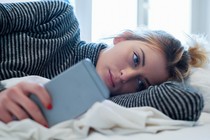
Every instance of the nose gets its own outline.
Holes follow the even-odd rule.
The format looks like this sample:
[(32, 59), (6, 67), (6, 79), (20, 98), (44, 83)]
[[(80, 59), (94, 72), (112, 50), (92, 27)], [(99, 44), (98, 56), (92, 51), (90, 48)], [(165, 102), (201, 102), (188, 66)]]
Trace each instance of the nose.
[(120, 72), (120, 78), (123, 84), (124, 83), (125, 83), (130, 80), (135, 78), (139, 75), (138, 71), (131, 68), (125, 68), (127, 69), (122, 69)]

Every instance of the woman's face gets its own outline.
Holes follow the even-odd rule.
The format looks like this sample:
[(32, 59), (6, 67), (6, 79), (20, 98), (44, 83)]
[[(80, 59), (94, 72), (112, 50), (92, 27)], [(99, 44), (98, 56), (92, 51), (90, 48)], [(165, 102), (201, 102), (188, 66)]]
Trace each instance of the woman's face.
[(141, 41), (135, 40), (126, 40), (124, 41), (120, 41), (115, 43), (114, 47), (108, 48), (101, 52), (96, 66), (96, 70), (107, 86), (112, 94), (119, 94), (133, 92), (144, 89), (151, 85), (160, 84), (168, 79), (168, 74), (166, 68), (166, 62), (165, 58), (161, 52), (156, 49), (152, 48), (152, 46), (145, 43)]

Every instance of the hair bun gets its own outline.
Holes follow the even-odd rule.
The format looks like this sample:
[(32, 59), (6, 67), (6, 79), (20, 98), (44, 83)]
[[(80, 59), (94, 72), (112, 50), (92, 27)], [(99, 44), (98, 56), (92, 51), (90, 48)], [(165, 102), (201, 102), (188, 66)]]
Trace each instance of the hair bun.
[(202, 67), (206, 65), (208, 61), (208, 54), (207, 50), (210, 49), (208, 45), (209, 45), (207, 41), (205, 36), (201, 35), (188, 35), (189, 40), (188, 41), (187, 43), (189, 47), (188, 50), (190, 57), (191, 60), (190, 61), (191, 66), (196, 67)]

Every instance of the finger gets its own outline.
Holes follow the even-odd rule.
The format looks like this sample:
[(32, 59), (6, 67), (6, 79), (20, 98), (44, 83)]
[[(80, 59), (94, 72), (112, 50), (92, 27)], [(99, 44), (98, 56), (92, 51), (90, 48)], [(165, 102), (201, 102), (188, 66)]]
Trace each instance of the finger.
[(39, 98), (41, 102), (47, 109), (51, 109), (52, 107), (52, 101), (50, 96), (45, 88), (39, 84), (35, 83), (31, 83), (27, 82), (29, 83), (21, 83), (17, 86), (20, 86), (23, 90), (23, 92), (27, 93), (31, 93), (35, 95)]
[[(43, 116), (40, 110), (36, 104), (27, 96), (26, 95), (30, 93), (23, 91), (23, 86), (20, 84), (17, 85), (17, 86), (11, 89), (10, 90), (9, 94), (8, 95), (10, 99), (25, 110), (28, 114), (31, 117), (36, 121), (39, 123), (44, 125), (47, 126), (47, 122), (45, 118)], [(25, 84), (26, 87), (29, 84)]]
[(29, 98), (27, 96), (26, 97), (24, 93), (23, 95), (21, 90), (18, 91), (17, 89), (15, 96), (11, 97), (13, 101), (23, 108), (29, 115), (32, 119), (41, 124), (47, 126), (47, 122), (46, 119), (45, 119), (37, 105)]
[(8, 110), (10, 113), (11, 114), (16, 118), (19, 120), (23, 120), (24, 119), (29, 118), (29, 117), (25, 110), (23, 110), (23, 108), (18, 105), (17, 104), (13, 102), (9, 102), (8, 105)]
[(0, 120), (6, 123), (7, 123), (13, 120), (11, 115), (8, 111), (7, 108), (10, 106), (6, 105), (10, 102), (11, 102), (11, 100), (7, 95), (7, 90), (5, 90), (1, 92), (0, 95), (0, 113), (1, 111), (0, 116)]
[(30, 115), (33, 120), (45, 126), (49, 125), (48, 124), (40, 109), (38, 107), (32, 100), (28, 99), (27, 101), (21, 104), (23, 107)]
[(5, 123), (9, 123), (9, 122), (13, 121), (13, 119), (11, 115), (8, 111), (4, 110), (0, 110), (1, 114), (0, 116), (0, 120)]

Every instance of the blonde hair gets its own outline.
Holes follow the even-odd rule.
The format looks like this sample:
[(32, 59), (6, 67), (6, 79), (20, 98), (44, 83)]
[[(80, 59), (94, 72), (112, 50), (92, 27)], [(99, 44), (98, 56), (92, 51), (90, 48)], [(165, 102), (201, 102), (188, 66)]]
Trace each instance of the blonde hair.
[(169, 79), (167, 80), (173, 80), (182, 81), (187, 78), (190, 74), (191, 67), (200, 67), (204, 65), (207, 61), (207, 53), (205, 49), (199, 44), (195, 38), (188, 36), (192, 43), (191, 42), (192, 45), (188, 47), (188, 50), (186, 50), (179, 40), (174, 37), (168, 33), (164, 31), (158, 30), (141, 30), (140, 32), (136, 32), (129, 30), (127, 30), (123, 33), (118, 35), (118, 37), (122, 37), (127, 40), (139, 40), (147, 43), (153, 46), (157, 49), (161, 51), (162, 51), (166, 58), (167, 62), (167, 68), (169, 75)]

